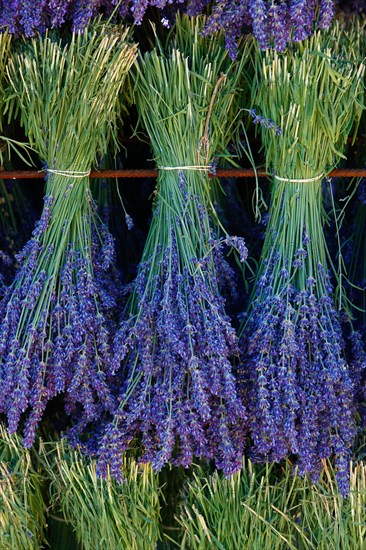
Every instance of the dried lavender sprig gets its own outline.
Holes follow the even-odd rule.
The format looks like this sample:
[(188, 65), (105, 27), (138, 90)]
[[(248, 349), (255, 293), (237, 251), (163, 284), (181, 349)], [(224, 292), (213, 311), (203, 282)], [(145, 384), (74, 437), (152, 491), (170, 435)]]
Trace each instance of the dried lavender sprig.
[(9, 430), (13, 433), (25, 416), (24, 444), (30, 447), (48, 401), (59, 392), (67, 393), (67, 411), (76, 414), (82, 409), (88, 418), (92, 418), (99, 402), (111, 409), (112, 401), (106, 380), (110, 363), (109, 343), (113, 327), (111, 314), (116, 301), (108, 270), (113, 258), (113, 240), (99, 221), (91, 197), (88, 174), (99, 152), (106, 152), (109, 140), (114, 138), (118, 108), (117, 99), (126, 75), (136, 57), (136, 47), (129, 43), (128, 30), (104, 25), (98, 22), (81, 34), (72, 35), (66, 44), (51, 35), (33, 39), (9, 61), (8, 72), (11, 87), (10, 100), (18, 103), (27, 136), (48, 167), (47, 185), (42, 215), (33, 232), (33, 236), (18, 256), (19, 267), (14, 280), (1, 303), (1, 321), (0, 410), (7, 415)]
[(360, 61), (360, 41), (356, 29), (347, 33), (337, 26), (329, 33), (319, 33), (301, 45), (294, 46), (283, 55), (270, 52), (256, 54), (256, 78), (252, 93), (253, 103), (265, 117), (281, 127), (283, 133), (279, 137), (260, 126), (268, 170), (274, 173), (269, 221), (257, 279), (242, 337), (243, 364), (240, 370), (243, 396), (247, 403), (251, 433), (254, 443), (253, 456), (257, 459), (279, 461), (292, 454), (298, 455), (299, 472), (316, 478), (324, 458), (335, 455), (340, 490), (345, 495), (348, 491), (348, 461), (355, 432), (354, 407), (355, 379), (353, 371), (360, 368), (346, 364), (341, 322), (328, 272), (328, 252), (323, 230), (324, 218), (321, 187), (322, 178), (343, 154), (349, 132), (360, 117), (364, 66)]
[[(117, 177), (115, 180), (97, 179), (91, 180), (91, 187), (92, 193), (98, 207), (98, 212), (102, 221), (108, 229), (113, 237), (116, 254), (117, 265), (123, 269), (123, 276), (128, 275), (127, 270), (131, 273), (135, 274), (135, 266), (139, 259), (136, 248), (136, 244), (128, 233), (134, 228), (134, 222), (132, 218), (128, 213), (126, 209), (119, 185)], [(99, 168), (116, 167), (116, 162), (114, 148), (112, 148), (107, 156), (100, 160), (99, 164)], [(124, 213), (124, 222), (121, 223), (121, 217)]]
[(252, 123), (254, 124), (258, 124), (270, 130), (271, 130), (278, 136), (282, 134), (282, 129), (278, 126), (276, 126), (274, 122), (270, 119), (268, 119), (257, 113), (255, 109), (250, 109), (249, 112), (252, 118)]
[[(224, 153), (228, 141), (234, 132), (237, 110), (235, 96), (248, 51), (244, 45), (241, 62), (230, 63), (223, 41), (203, 39), (199, 34), (204, 22), (201, 18), (191, 23), (188, 18), (178, 18), (171, 44), (165, 50), (162, 45), (140, 58), (138, 69), (134, 74), (136, 103), (141, 120), (150, 137), (156, 163), (160, 168), (154, 205), (154, 214), (137, 277), (133, 285), (128, 310), (115, 339), (115, 372), (123, 381), (118, 398), (119, 407), (112, 420), (105, 425), (99, 436), (99, 471), (106, 474), (108, 466), (115, 477), (120, 478), (122, 453), (136, 439), (141, 440), (144, 461), (150, 461), (158, 471), (168, 462), (189, 467), (195, 456), (211, 460), (228, 475), (240, 467), (245, 437), (245, 411), (238, 397), (230, 360), (237, 352), (237, 338), (226, 314), (224, 301), (220, 293), (220, 275), (228, 269), (219, 244), (212, 233), (211, 220), (213, 214), (207, 167), (218, 153)], [(243, 261), (248, 252), (240, 239), (234, 238), (227, 243), (238, 247)]]

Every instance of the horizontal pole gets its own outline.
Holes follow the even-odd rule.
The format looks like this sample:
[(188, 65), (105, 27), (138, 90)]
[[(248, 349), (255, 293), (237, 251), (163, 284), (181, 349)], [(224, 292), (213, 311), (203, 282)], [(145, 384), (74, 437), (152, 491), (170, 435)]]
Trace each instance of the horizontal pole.
[[(130, 169), (110, 170), (92, 170), (89, 177), (94, 179), (98, 178), (105, 179), (111, 178), (128, 179), (156, 178), (159, 172), (154, 169)], [(4, 170), (0, 172), (1, 179), (44, 179), (46, 172), (42, 170)], [(252, 178), (255, 174), (254, 169), (218, 169), (215, 175), (210, 172), (209, 177)], [(335, 169), (328, 176), (335, 177), (345, 177), (349, 178), (356, 177), (366, 177), (366, 168), (356, 168), (352, 169)], [(258, 169), (257, 174), (260, 177), (265, 177), (270, 174)]]

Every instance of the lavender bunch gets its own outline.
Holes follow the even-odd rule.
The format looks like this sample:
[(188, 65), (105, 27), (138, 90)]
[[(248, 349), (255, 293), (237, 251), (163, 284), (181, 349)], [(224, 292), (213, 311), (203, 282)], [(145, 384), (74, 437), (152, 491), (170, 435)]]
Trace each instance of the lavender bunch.
[[(256, 38), (261, 49), (274, 48), (278, 51), (284, 51), (290, 40), (299, 41), (303, 40), (310, 36), (316, 28), (324, 29), (330, 26), (334, 16), (335, 10), (334, 0), (227, 0), (214, 2), (212, 10), (204, 30), (204, 34), (212, 34), (220, 30), (225, 31), (226, 46), (232, 57), (237, 56), (237, 41), (245, 27), (250, 28)], [(199, 13), (209, 2), (205, 0), (190, 0), (188, 7), (188, 13), (193, 14)]]
[[(172, 41), (166, 49), (161, 45), (140, 58), (137, 70), (134, 74), (136, 103), (141, 121), (150, 137), (155, 160), (159, 170), (151, 226), (136, 279), (133, 283), (125, 318), (121, 324), (115, 340), (115, 370), (124, 381), (119, 394), (119, 405), (112, 420), (105, 425), (99, 437), (99, 471), (105, 475), (109, 469), (117, 479), (121, 479), (123, 452), (136, 440), (140, 440), (143, 448), (143, 461), (150, 462), (159, 471), (168, 461), (188, 467), (195, 456), (212, 460), (228, 475), (240, 467), (244, 441), (245, 411), (237, 394), (230, 358), (238, 353), (236, 334), (225, 311), (225, 304), (220, 292), (220, 281), (228, 270), (222, 250), (223, 243), (213, 235), (211, 225), (212, 209), (208, 166), (216, 154), (222, 152), (233, 133), (237, 111), (235, 98), (241, 72), (250, 48), (243, 44), (241, 62), (231, 63), (222, 40), (206, 40), (199, 35), (204, 19), (191, 21), (187, 17), (177, 19)], [(228, 244), (239, 248), (242, 261), (246, 259), (247, 251), (241, 239), (227, 237)]]
[(47, 171), (47, 182), (42, 215), (35, 227), (32, 237), (18, 255), (19, 268), (0, 305), (1, 316), (0, 331), (0, 411), (7, 415), (9, 431), (14, 433), (24, 415), (24, 445), (29, 447), (33, 443), (37, 426), (50, 399), (61, 391), (66, 393), (67, 411), (76, 415), (80, 407), (88, 418), (92, 418), (99, 401), (109, 409), (112, 405), (106, 379), (110, 364), (109, 344), (113, 328), (112, 315), (116, 294), (110, 283), (109, 270), (113, 257), (113, 240), (97, 217), (90, 190), (88, 174), (99, 152), (106, 152), (109, 140), (114, 137), (118, 95), (136, 55), (136, 47), (128, 42), (128, 29), (106, 26), (98, 23), (78, 35), (73, 34), (67, 43), (56, 41), (51, 35), (31, 40), (22, 51), (13, 55), (8, 66), (10, 101), (16, 101), (27, 136), (45, 163)]
[(248, 409), (251, 436), (254, 444), (253, 455), (256, 459), (279, 461), (290, 455), (296, 455), (300, 473), (317, 477), (324, 459), (335, 454), (340, 489), (343, 494), (348, 492), (349, 454), (355, 433), (353, 376), (344, 354), (341, 321), (328, 271), (329, 265), (327, 247), (323, 232), (324, 216), (321, 187), (322, 179), (342, 155), (349, 134), (362, 109), (364, 65), (360, 63), (359, 38), (356, 31), (347, 33), (337, 26), (327, 33), (319, 32), (300, 45), (292, 46), (284, 56), (271, 51), (256, 53), (256, 75), (252, 93), (253, 103), (265, 117), (274, 121), (284, 131), (280, 137), (260, 126), (268, 171), (274, 172), (269, 220), (257, 278), (242, 336), (243, 363), (240, 369), (242, 395)]

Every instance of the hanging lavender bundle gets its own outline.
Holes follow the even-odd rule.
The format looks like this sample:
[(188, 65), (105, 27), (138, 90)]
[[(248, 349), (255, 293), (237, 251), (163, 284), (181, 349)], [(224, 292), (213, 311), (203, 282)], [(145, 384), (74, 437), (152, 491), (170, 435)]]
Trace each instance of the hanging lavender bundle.
[(109, 368), (109, 345), (114, 295), (109, 283), (109, 267), (113, 257), (113, 240), (97, 217), (90, 191), (88, 174), (99, 152), (106, 152), (108, 143), (114, 136), (118, 96), (128, 71), (136, 57), (136, 47), (128, 43), (128, 30), (97, 24), (81, 34), (72, 36), (67, 44), (57, 41), (50, 35), (32, 40), (9, 60), (8, 73), (13, 94), (21, 113), (21, 120), (31, 144), (39, 153), (47, 167), (47, 184), (42, 215), (33, 232), (33, 236), (18, 256), (19, 267), (12, 285), (8, 288), (0, 306), (0, 381), (0, 410), (7, 415), (10, 433), (17, 429), (23, 412), (25, 417), (24, 444), (29, 447), (35, 438), (35, 431), (49, 400), (58, 393), (65, 391), (69, 412), (76, 412), (80, 406), (88, 418), (93, 418), (96, 405), (101, 400), (107, 408), (112, 405), (105, 379)]
[(71, 23), (74, 31), (83, 31), (89, 23), (92, 18), (96, 18), (101, 12), (109, 16), (114, 12), (124, 18), (128, 12), (130, 0), (37, 0), (35, 3), (28, 0), (2, 0), (0, 7), (0, 28), (6, 28), (10, 34), (21, 34), (27, 37), (31, 37), (39, 33), (43, 35), (48, 28), (57, 28), (65, 24)]
[(328, 253), (323, 231), (324, 215), (322, 204), (321, 181), (342, 155), (350, 131), (360, 115), (363, 90), (362, 85), (364, 66), (360, 63), (359, 38), (356, 32), (347, 33), (336, 25), (329, 33), (318, 33), (302, 44), (291, 48), (283, 55), (270, 51), (256, 53), (256, 74), (252, 96), (253, 103), (265, 118), (269, 118), (281, 127), (283, 133), (278, 137), (262, 128), (262, 140), (268, 169), (274, 173), (269, 221), (258, 274), (242, 336), (243, 362), (240, 373), (243, 398), (248, 408), (251, 435), (254, 444), (253, 455), (258, 459), (279, 461), (292, 454), (297, 455), (300, 474), (316, 476), (321, 466), (321, 460), (335, 454), (341, 493), (347, 493), (348, 463), (349, 451), (355, 432), (352, 376), (344, 358), (340, 318), (335, 301), (328, 269)]
[[(121, 323), (115, 342), (115, 368), (125, 380), (120, 392), (118, 410), (100, 435), (98, 452), (100, 473), (106, 473), (108, 465), (115, 477), (120, 479), (123, 452), (136, 438), (141, 440), (144, 453), (142, 459), (159, 471), (168, 461), (186, 466), (191, 464), (194, 456), (211, 459), (228, 474), (241, 467), (245, 413), (237, 394), (230, 359), (237, 351), (236, 335), (225, 312), (224, 301), (218, 289), (228, 270), (222, 251), (222, 242), (214, 238), (209, 221), (212, 214), (208, 174), (209, 164), (217, 153), (224, 152), (226, 144), (233, 134), (237, 112), (234, 101), (242, 68), (248, 54), (248, 47), (244, 44), (240, 63), (231, 63), (222, 40), (204, 40), (199, 35), (203, 20), (177, 19), (175, 38), (165, 52), (161, 46), (141, 57), (135, 78), (135, 97), (139, 115), (148, 133), (159, 172), (151, 226), (136, 279), (133, 284), (125, 320)], [(233, 243), (240, 249), (241, 259), (245, 260), (247, 252), (241, 239), (228, 239), (229, 245)]]

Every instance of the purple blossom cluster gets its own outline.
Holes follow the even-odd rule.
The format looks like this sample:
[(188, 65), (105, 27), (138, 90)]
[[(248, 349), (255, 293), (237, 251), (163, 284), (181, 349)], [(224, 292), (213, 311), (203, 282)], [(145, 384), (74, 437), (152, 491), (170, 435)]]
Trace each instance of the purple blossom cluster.
[[(261, 49), (272, 47), (279, 51), (283, 51), (291, 39), (298, 41), (303, 40), (312, 34), (315, 28), (327, 28), (333, 19), (335, 11), (335, 0), (228, 0), (223, 2), (215, 2), (212, 13), (208, 16), (208, 20), (204, 30), (204, 34), (212, 34), (220, 30), (225, 31), (226, 45), (232, 57), (237, 56), (237, 42), (245, 28), (250, 28), (256, 38)], [(188, 13), (194, 15), (199, 13), (204, 6), (202, 0), (191, 0), (188, 6)]]
[[(11, 33), (20, 33), (30, 37), (38, 32), (43, 33), (47, 27), (56, 28), (66, 23), (71, 23), (73, 29), (79, 31), (85, 28), (89, 21), (101, 13), (107, 15), (116, 14), (124, 18), (131, 16), (136, 24), (141, 24), (149, 6), (160, 9), (162, 23), (169, 26), (173, 22), (177, 10), (185, 11), (192, 16), (208, 12), (208, 18), (203, 34), (211, 35), (221, 30), (225, 33), (227, 48), (233, 58), (237, 55), (237, 41), (245, 29), (251, 29), (261, 48), (273, 47), (282, 52), (292, 37), (296, 42), (310, 36), (315, 28), (328, 28), (334, 16), (335, 8), (335, 0), (226, 0), (213, 2), (212, 9), (208, 9), (210, 2), (206, 0), (56, 0), (33, 2), (29, 0), (1, 0), (0, 5), (0, 27), (7, 27)], [(356, 1), (354, 10), (359, 9)]]
[(37, 0), (36, 2), (29, 0), (2, 0), (0, 3), (0, 28), (7, 28), (11, 34), (22, 34), (27, 37), (31, 37), (38, 33), (44, 33), (47, 28), (57, 28), (65, 24), (71, 24), (73, 29), (77, 31), (83, 30), (91, 19), (97, 17), (101, 12), (108, 16), (114, 12), (122, 17), (126, 17), (129, 10), (130, 1), (106, 0)]
[(282, 129), (278, 126), (270, 119), (266, 118), (261, 115), (258, 114), (255, 109), (250, 109), (249, 112), (252, 118), (252, 123), (258, 125), (262, 126), (267, 129), (271, 130), (276, 134), (274, 135), (278, 136), (282, 134)]
[[(168, 462), (186, 467), (191, 466), (194, 456), (211, 460), (228, 475), (241, 467), (246, 431), (246, 412), (237, 393), (235, 380), (230, 359), (238, 354), (236, 334), (225, 311), (225, 302), (218, 287), (225, 283), (225, 273), (230, 276), (219, 243), (206, 234), (206, 246), (199, 240), (199, 249), (202, 245), (207, 254), (187, 258), (181, 240), (181, 228), (189, 222), (189, 226), (204, 229), (207, 212), (196, 196), (187, 195), (183, 183), (184, 178), (180, 177), (179, 188), (182, 194), (182, 205), (186, 204), (184, 197), (191, 199), (189, 211), (177, 213), (176, 223), (166, 219), (165, 199), (157, 202), (150, 232), (155, 238), (164, 219), (169, 238), (165, 245), (157, 242), (140, 264), (138, 274), (132, 288), (132, 307), (128, 317), (122, 322), (115, 338), (113, 363), (116, 376), (124, 380), (118, 397), (119, 405), (111, 421), (106, 424), (99, 437), (98, 449), (100, 473), (105, 474), (109, 469), (117, 479), (121, 479), (121, 463), (124, 451), (137, 437), (143, 445), (143, 461), (151, 462), (155, 470), (159, 470)], [(237, 247), (242, 260), (246, 258), (247, 252), (241, 239), (235, 237), (227, 244)], [(221, 265), (221, 279), (215, 269)]]
[(321, 264), (317, 265), (317, 272), (307, 278), (303, 288), (295, 288), (291, 282), (291, 273), (295, 268), (304, 271), (304, 264), (300, 264), (306, 250), (302, 250), (294, 259), (292, 266), (284, 266), (276, 276), (281, 278), (275, 285), (282, 290), (274, 292), (274, 276), (273, 265), (279, 261), (279, 257), (262, 272), (242, 339), (243, 361), (238, 373), (241, 380), (242, 396), (247, 408), (251, 436), (254, 444), (252, 451), (253, 457), (258, 460), (269, 460), (278, 462), (291, 455), (297, 456), (300, 475), (309, 474), (315, 480), (322, 469), (322, 460), (335, 454), (339, 486), (343, 495), (348, 493), (349, 460), (350, 450), (355, 434), (354, 377), (344, 358), (343, 339), (340, 319), (334, 305), (329, 277)]
[[(113, 241), (106, 230), (99, 228), (98, 236), (88, 237), (88, 228), (92, 223), (93, 209), (84, 213), (84, 234), (77, 243), (72, 238), (72, 220), (66, 219), (63, 226), (63, 235), (70, 238), (65, 248), (54, 246), (50, 233), (52, 225), (59, 213), (54, 207), (54, 200), (52, 194), (45, 197), (43, 213), (33, 232), (32, 236), (17, 258), (19, 265), (13, 283), (7, 289), (0, 305), (1, 322), (0, 327), (0, 411), (7, 416), (9, 431), (15, 433), (23, 417), (25, 422), (23, 443), (27, 448), (33, 444), (36, 430), (48, 402), (60, 392), (66, 392), (66, 411), (77, 418), (81, 412), (90, 420), (94, 418), (99, 402), (107, 409), (113, 409), (113, 402), (107, 382), (110, 365), (110, 341), (114, 325), (112, 314), (115, 306), (115, 296), (109, 271), (113, 255)], [(104, 246), (99, 242), (102, 233)]]

